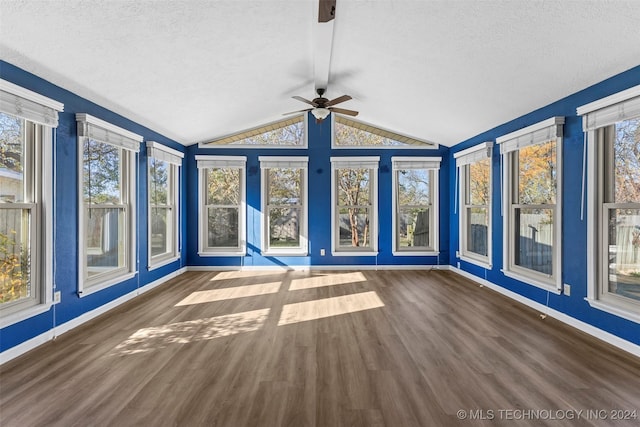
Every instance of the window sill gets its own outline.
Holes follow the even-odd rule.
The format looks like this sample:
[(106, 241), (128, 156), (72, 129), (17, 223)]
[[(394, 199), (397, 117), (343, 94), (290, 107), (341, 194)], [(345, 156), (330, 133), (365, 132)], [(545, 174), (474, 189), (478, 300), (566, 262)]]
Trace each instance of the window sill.
[(461, 260), (474, 265), (481, 267), (485, 269), (490, 270), (492, 269), (492, 264), (486, 261), (481, 261), (481, 260), (470, 257), (464, 255), (460, 255), (458, 258)]
[(137, 272), (132, 272), (105, 281), (100, 283), (95, 284), (87, 287), (83, 287), (83, 289), (78, 291), (79, 298), (82, 298), (109, 287), (123, 282), (132, 278), (136, 276)]
[(171, 256), (170, 258), (164, 259), (159, 260), (154, 262), (152, 261), (148, 267), (147, 266), (148, 271), (151, 271), (167, 265), (179, 260), (180, 259), (180, 255), (176, 255), (178, 256)]
[(392, 251), (393, 256), (437, 256), (439, 255), (439, 251)]
[(261, 252), (261, 255), (267, 257), (291, 256), (308, 256), (308, 252), (306, 251), (298, 251), (292, 250), (294, 251), (282, 251), (284, 252), (276, 251), (269, 251)]
[(221, 252), (198, 252), (198, 256), (203, 257), (239, 257), (246, 256), (246, 252), (244, 251), (228, 252), (219, 251)]
[(25, 308), (16, 312), (6, 315), (3, 314), (0, 320), (0, 328), (2, 328), (18, 323), (22, 321), (46, 312), (50, 309), (53, 304), (52, 302), (47, 302), (49, 303), (39, 304)]
[(501, 270), (504, 275), (511, 278), (522, 282), (526, 284), (531, 285), (558, 295), (560, 295), (561, 291), (555, 285), (543, 282), (531, 277), (502, 269), (504, 270)]
[(336, 257), (343, 256), (377, 256), (379, 252), (375, 251), (368, 252), (360, 251), (333, 251), (331, 256), (338, 256)]
[(617, 316), (636, 323), (640, 323), (640, 313), (634, 312), (627, 309), (611, 303), (600, 300), (596, 300), (588, 298), (585, 298), (591, 307)]

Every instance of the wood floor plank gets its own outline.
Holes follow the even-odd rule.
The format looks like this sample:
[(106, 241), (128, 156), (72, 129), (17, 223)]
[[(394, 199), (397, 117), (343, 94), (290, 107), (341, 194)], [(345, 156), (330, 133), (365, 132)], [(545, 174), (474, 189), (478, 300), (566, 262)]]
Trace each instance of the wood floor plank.
[[(550, 318), (541, 319), (538, 313), (449, 271), (229, 272), (189, 272), (0, 367), (0, 425), (5, 426), (256, 426), (500, 426), (514, 423), (503, 411), (550, 410), (633, 410), (640, 417), (640, 360)], [(618, 420), (591, 418), (568, 420), (526, 418), (518, 420), (518, 426), (630, 426), (640, 424), (638, 419)], [(493, 419), (481, 418), (491, 412)], [(463, 420), (458, 411), (467, 411)]]

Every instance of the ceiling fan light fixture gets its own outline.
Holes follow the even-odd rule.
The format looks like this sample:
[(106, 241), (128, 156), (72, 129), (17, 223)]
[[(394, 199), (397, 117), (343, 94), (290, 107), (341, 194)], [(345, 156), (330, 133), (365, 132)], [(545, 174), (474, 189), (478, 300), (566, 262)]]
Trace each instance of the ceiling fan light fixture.
[(329, 115), (330, 114), (330, 110), (326, 108), (319, 107), (314, 109), (310, 111), (317, 120), (322, 120), (326, 119)]

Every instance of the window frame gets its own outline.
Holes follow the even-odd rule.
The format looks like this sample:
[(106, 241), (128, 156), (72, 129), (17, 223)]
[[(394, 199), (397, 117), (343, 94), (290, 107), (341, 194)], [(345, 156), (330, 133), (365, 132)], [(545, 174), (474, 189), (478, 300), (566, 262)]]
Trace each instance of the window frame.
[[(492, 223), (493, 219), (492, 210), (492, 201), (493, 167), (492, 162), (493, 142), (488, 141), (453, 154), (456, 161), (456, 171), (459, 184), (459, 233), (458, 237), (459, 241), (459, 251), (458, 258), (469, 263), (477, 265), (486, 269), (492, 269)], [(487, 241), (487, 255), (485, 256), (469, 250), (468, 232), (469, 224), (468, 209), (475, 207), (486, 207), (488, 218)], [(470, 171), (471, 165), (485, 160), (489, 160), (489, 184), (488, 205), (474, 205), (467, 202), (470, 191)]]
[[(258, 126), (208, 141), (198, 143), (198, 148), (213, 149), (295, 149), (308, 149), (308, 114), (306, 113), (291, 118), (283, 119)], [(303, 132), (303, 139), (301, 145), (280, 145), (258, 144), (234, 144), (234, 142), (282, 128), (298, 122), (302, 122)]]
[[(366, 156), (364, 157), (330, 157), (331, 167), (331, 232), (332, 234), (331, 241), (332, 256), (378, 256), (378, 180), (379, 156)], [(370, 196), (370, 204), (368, 204), (370, 211), (369, 225), (370, 235), (370, 249), (364, 250), (359, 247), (355, 248), (341, 247), (339, 244), (340, 237), (338, 197), (339, 192), (337, 188), (338, 183), (337, 174), (339, 169), (368, 169), (370, 174), (369, 186)]]
[[(439, 174), (441, 157), (399, 157), (395, 156), (391, 158), (392, 162), (392, 254), (396, 256), (439, 256)], [(426, 205), (419, 205), (414, 207), (426, 206), (430, 212), (429, 221), (430, 232), (429, 235), (429, 245), (417, 250), (412, 247), (411, 249), (399, 247), (400, 240), (398, 234), (398, 226), (399, 210), (402, 206), (398, 202), (399, 193), (398, 188), (399, 183), (398, 174), (401, 170), (408, 170), (406, 169), (427, 170), (429, 174), (429, 198), (430, 204)]]
[[(148, 245), (148, 270), (153, 270), (173, 262), (179, 259), (181, 255), (179, 226), (181, 213), (180, 208), (180, 175), (182, 159), (185, 154), (153, 141), (147, 141), (147, 169), (148, 173), (147, 177), (148, 213), (147, 241)], [(158, 255), (152, 256), (152, 212), (153, 207), (151, 195), (151, 164), (152, 160), (159, 161), (163, 161), (168, 164), (167, 170), (169, 175), (167, 193), (167, 205), (161, 205), (170, 210), (171, 214), (171, 230), (168, 230), (167, 237), (172, 239), (170, 250)]]
[(614, 142), (604, 140), (605, 129), (619, 122), (640, 117), (640, 85), (639, 85), (576, 108), (577, 114), (583, 118), (583, 130), (585, 137), (586, 182), (583, 182), (583, 187), (591, 197), (586, 197), (587, 231), (587, 295), (585, 299), (591, 307), (640, 324), (640, 302), (609, 292), (606, 277), (608, 275), (607, 240), (608, 227), (604, 227), (606, 214), (610, 207), (625, 207), (638, 208), (640, 204), (634, 203), (609, 203), (604, 201), (606, 149), (605, 145)]
[[(34, 138), (34, 166), (29, 174), (35, 187), (29, 209), (36, 210), (31, 222), (32, 233), (29, 240), (36, 245), (30, 254), (30, 260), (35, 261), (37, 273), (32, 275), (36, 282), (33, 286), (34, 297), (0, 308), (0, 329), (48, 311), (54, 303), (53, 260), (50, 255), (54, 252), (54, 231), (53, 223), (54, 197), (54, 168), (53, 155), (56, 129), (58, 125), (58, 113), (64, 111), (64, 104), (0, 78), (0, 97), (3, 101), (0, 105), (0, 110), (4, 113), (24, 120), (25, 127), (32, 123)], [(16, 204), (11, 203), (12, 208), (16, 209)]]
[[(331, 149), (344, 150), (381, 149), (386, 150), (390, 149), (397, 150), (404, 150), (408, 149), (415, 150), (437, 150), (440, 145), (434, 142), (421, 139), (400, 134), (390, 130), (338, 114), (332, 112), (331, 117)], [(403, 143), (398, 145), (341, 145), (336, 142), (336, 120), (346, 122), (342, 125), (353, 127), (359, 130), (371, 133)]]
[[(267, 256), (308, 256), (308, 157), (304, 156), (293, 157), (259, 156), (261, 172), (261, 223), (262, 227), (261, 240), (262, 255)], [(269, 170), (274, 168), (293, 169), (300, 169), (301, 173), (301, 204), (295, 205), (276, 205), (275, 208), (285, 208), (291, 206), (295, 206), (299, 208), (301, 217), (299, 224), (299, 239), (300, 243), (299, 247), (273, 248), (270, 245), (270, 210), (273, 206), (269, 202), (269, 193), (270, 187), (269, 174)]]
[[(137, 155), (144, 137), (85, 113), (77, 113), (76, 118), (78, 129), (78, 237), (79, 247), (78, 296), (84, 297), (135, 277), (137, 273), (137, 211), (136, 207), (137, 193), (136, 183)], [(89, 278), (87, 260), (88, 253), (87, 240), (87, 224), (88, 218), (86, 212), (89, 208), (84, 201), (84, 145), (86, 141), (91, 141), (112, 146), (118, 149), (120, 153), (120, 174), (119, 178), (121, 189), (120, 204), (91, 204), (93, 209), (106, 208), (120, 209), (125, 213), (123, 222), (125, 241), (123, 246), (124, 254), (124, 266)]]
[[(197, 163), (198, 175), (198, 255), (202, 257), (223, 256), (245, 256), (247, 249), (247, 230), (246, 179), (246, 156), (226, 156), (196, 155), (195, 158)], [(211, 205), (206, 205), (207, 195), (207, 190), (206, 186), (207, 178), (207, 170), (218, 168), (231, 168), (239, 170), (239, 194), (240, 198), (238, 206), (238, 247), (210, 247), (206, 246), (208, 231), (208, 227), (206, 223), (207, 214), (207, 210)]]
[[(503, 261), (502, 272), (506, 276), (560, 295), (562, 287), (562, 190), (563, 183), (562, 174), (562, 150), (564, 117), (556, 116), (495, 139), (501, 150), (501, 160), (504, 164), (502, 173), (503, 229)], [(515, 264), (515, 210), (524, 207), (531, 209), (547, 209), (548, 204), (526, 204), (514, 203), (514, 193), (518, 188), (518, 171), (517, 156), (522, 148), (543, 144), (554, 140), (556, 147), (556, 202), (553, 206), (553, 221), (552, 274), (548, 275)]]

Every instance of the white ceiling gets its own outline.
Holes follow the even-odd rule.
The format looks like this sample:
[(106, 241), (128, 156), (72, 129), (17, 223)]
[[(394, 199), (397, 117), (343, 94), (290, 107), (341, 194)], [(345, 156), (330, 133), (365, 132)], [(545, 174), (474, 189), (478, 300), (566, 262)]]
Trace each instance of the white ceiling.
[[(212, 139), (282, 118), (282, 113), (306, 107), (290, 96), (314, 97), (314, 52), (313, 29), (318, 0), (260, 1), (150, 0), (16, 1), (0, 0), (0, 58), (187, 145)], [(339, 106), (360, 111), (357, 119), (418, 138), (450, 146), (577, 91), (640, 64), (640, 1), (611, 0), (479, 1), (337, 0), (328, 99), (347, 93), (355, 98)]]

